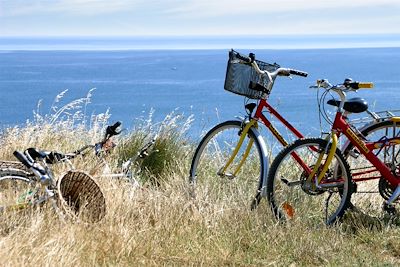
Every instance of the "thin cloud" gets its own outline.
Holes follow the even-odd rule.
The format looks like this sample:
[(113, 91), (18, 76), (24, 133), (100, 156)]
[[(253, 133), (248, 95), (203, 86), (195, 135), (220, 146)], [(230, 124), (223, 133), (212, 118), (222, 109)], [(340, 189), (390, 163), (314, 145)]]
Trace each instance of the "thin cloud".
[(211, 17), (230, 15), (237, 15), (244, 19), (247, 18), (251, 19), (252, 16), (256, 14), (263, 14), (267, 15), (273, 13), (309, 10), (324, 10), (345, 8), (343, 9), (372, 7), (388, 5), (394, 7), (400, 7), (400, 0), (382, 0), (378, 1), (374, 0), (308, 0), (281, 0), (277, 1), (265, 0), (215, 0), (209, 1), (185, 0), (181, 0), (178, 5), (172, 6), (164, 12), (172, 16), (178, 16), (190, 18)]
[(0, 0), (0, 35), (166, 35), (174, 35), (269, 34), (357, 33), (400, 33), (398, 26), (400, 22), (400, 0), (273, 0), (151, 0)]
[(134, 12), (141, 9), (152, 10), (160, 15), (164, 15), (170, 17), (195, 18), (203, 18), (230, 15), (234, 15), (251, 18), (254, 14), (263, 14), (267, 15), (273, 13), (307, 10), (320, 10), (336, 8), (355, 8), (370, 7), (386, 5), (400, 7), (400, 0), (325, 0), (262, 0), (170, 0), (166, 1), (158, 0), (54, 0), (0, 0), (0, 16), (7, 16), (34, 15), (49, 13), (66, 13), (79, 16), (84, 15), (97, 15), (130, 11)]
[(67, 13), (73, 15), (97, 15), (111, 13), (116, 13), (128, 10), (135, 10), (135, 8), (145, 5), (146, 1), (144, 0), (31, 0), (28, 2), (24, 0), (0, 0), (0, 14), (4, 16), (39, 15), (49, 13)]

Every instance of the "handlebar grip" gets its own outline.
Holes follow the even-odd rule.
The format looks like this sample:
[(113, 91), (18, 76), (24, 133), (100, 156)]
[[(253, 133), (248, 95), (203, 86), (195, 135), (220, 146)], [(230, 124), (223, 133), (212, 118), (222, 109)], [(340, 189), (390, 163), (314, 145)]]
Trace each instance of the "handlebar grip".
[(358, 88), (361, 89), (370, 89), (374, 87), (374, 83), (370, 82), (359, 82), (358, 84)]
[(117, 129), (121, 124), (120, 120), (119, 122), (118, 120), (114, 125), (108, 126), (106, 129), (106, 139), (119, 134), (122, 132), (118, 131), (120, 132), (117, 132)]
[(31, 162), (29, 162), (29, 161), (22, 153), (18, 151), (14, 151), (13, 154), (20, 162), (28, 168), (31, 168), (33, 166)]
[(343, 84), (346, 85), (346, 86), (356, 90), (359, 89), (370, 89), (374, 87), (374, 84), (371, 82), (350, 82)]
[(292, 69), (290, 69), (289, 72), (291, 75), (295, 75), (305, 77), (309, 76), (308, 75), (308, 73), (306, 72), (301, 71)]
[(119, 122), (118, 120), (114, 125), (110, 126), (113, 130), (117, 129), (121, 124), (120, 120)]

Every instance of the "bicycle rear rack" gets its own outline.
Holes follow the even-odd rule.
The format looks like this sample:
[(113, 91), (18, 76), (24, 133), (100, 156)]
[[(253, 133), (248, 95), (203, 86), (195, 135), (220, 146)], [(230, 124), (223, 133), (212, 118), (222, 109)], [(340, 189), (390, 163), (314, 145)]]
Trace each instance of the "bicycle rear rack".
[(367, 116), (360, 118), (353, 119), (349, 121), (352, 125), (367, 124), (373, 122), (377, 122), (382, 121), (389, 118), (394, 117), (400, 117), (400, 110), (390, 110), (374, 112), (368, 110), (366, 111), (369, 116)]

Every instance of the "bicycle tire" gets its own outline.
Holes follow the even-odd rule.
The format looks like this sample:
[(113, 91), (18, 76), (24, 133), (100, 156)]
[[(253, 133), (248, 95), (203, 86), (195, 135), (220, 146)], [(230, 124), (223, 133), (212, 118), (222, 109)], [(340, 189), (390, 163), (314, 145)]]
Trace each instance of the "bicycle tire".
[[(355, 148), (353, 144), (349, 143), (344, 149), (344, 155), (350, 165), (350, 167), (353, 177), (353, 182), (356, 182), (355, 189), (352, 196), (351, 205), (352, 209), (372, 216), (382, 216), (382, 203), (384, 199), (391, 191), (390, 187), (385, 183), (383, 179), (373, 179), (357, 182), (357, 179), (362, 178), (375, 177), (379, 177), (380, 173), (377, 171), (363, 175), (361, 172), (376, 169), (363, 155)], [(377, 141), (385, 136), (389, 138), (396, 137), (400, 137), (400, 124), (392, 121), (390, 118), (383, 121), (371, 124), (362, 129), (361, 130), (361, 134), (369, 141)], [(386, 163), (389, 164), (394, 160), (399, 158), (400, 145), (391, 145), (389, 149), (377, 150), (379, 158)], [(392, 159), (394, 155), (396, 159)]]
[[(349, 205), (352, 189), (350, 170), (348, 164), (339, 149), (336, 149), (333, 159), (325, 176), (320, 182), (333, 187), (327, 188), (314, 189), (310, 186), (315, 182), (309, 183), (306, 182), (308, 175), (304, 170), (291, 155), (294, 151), (299, 156), (306, 165), (312, 169), (322, 151), (325, 155), (322, 162), (326, 161), (326, 154), (328, 142), (326, 140), (318, 138), (309, 138), (307, 139), (300, 139), (285, 148), (277, 155), (270, 168), (267, 180), (267, 198), (273, 213), (278, 220), (283, 221), (301, 220), (304, 221), (310, 220), (310, 223), (315, 224), (315, 219), (324, 220), (326, 224), (331, 225), (338, 221), (344, 214)], [(288, 176), (295, 177), (296, 180), (291, 180)], [(330, 206), (333, 200), (335, 206)], [(323, 204), (325, 196), (328, 196)]]
[(0, 172), (0, 233), (7, 233), (16, 227), (21, 223), (27, 218), (26, 211), (29, 211), (30, 201), (35, 197), (34, 184), (29, 178), (21, 176), (11, 175), (5, 174)]
[[(253, 210), (258, 205), (261, 200), (265, 174), (268, 166), (267, 159), (265, 155), (265, 144), (261, 136), (255, 129), (251, 127), (234, 161), (227, 170), (224, 175), (217, 174), (225, 164), (239, 140), (242, 127), (242, 122), (233, 120), (220, 123), (213, 128), (203, 137), (196, 150), (193, 157), (190, 170), (189, 180), (192, 192), (197, 198), (206, 201), (223, 203), (228, 203), (230, 208), (235, 207), (241, 207), (250, 205)], [(229, 174), (232, 174), (240, 162), (241, 156), (245, 150), (250, 140), (253, 140), (251, 151), (236, 176), (229, 178)]]
[(34, 174), (26, 167), (20, 162), (16, 161), (0, 161), (0, 177), (8, 175), (12, 175), (27, 178), (34, 177)]

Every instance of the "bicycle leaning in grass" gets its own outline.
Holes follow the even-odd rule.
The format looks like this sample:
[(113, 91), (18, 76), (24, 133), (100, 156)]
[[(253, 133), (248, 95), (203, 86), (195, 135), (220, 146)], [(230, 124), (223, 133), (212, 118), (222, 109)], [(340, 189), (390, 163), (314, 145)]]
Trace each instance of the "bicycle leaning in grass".
[(11, 162), (3, 162), (1, 171), (0, 182), (0, 208), (1, 220), (7, 225), (8, 223), (17, 224), (26, 212), (43, 206), (49, 204), (63, 220), (76, 220), (88, 223), (92, 223), (100, 221), (106, 215), (106, 205), (104, 196), (100, 188), (91, 176), (81, 171), (71, 170), (58, 179), (54, 176), (49, 164), (46, 162), (46, 158), (39, 158), (34, 160), (27, 151), (23, 152), (15, 151), (14, 156), (20, 161), (22, 165)]
[[(71, 168), (75, 168), (71, 160), (79, 156), (85, 157), (92, 152), (96, 155), (96, 165), (88, 172), (95, 177), (107, 177), (127, 180), (129, 182), (134, 186), (140, 185), (135, 176), (141, 172), (140, 161), (146, 158), (151, 152), (157, 152), (157, 150), (152, 150), (158, 136), (155, 136), (149, 141), (144, 144), (134, 156), (127, 159), (121, 164), (120, 169), (118, 173), (109, 173), (110, 167), (106, 159), (106, 155), (110, 153), (116, 146), (113, 140), (113, 137), (118, 135), (122, 132), (119, 129), (122, 123), (118, 121), (112, 125), (107, 126), (102, 140), (94, 144), (88, 144), (75, 151), (67, 153), (56, 151), (46, 151), (33, 148), (28, 148), (24, 153), (34, 160), (41, 160), (48, 164), (60, 163), (63, 162), (68, 164)], [(23, 177), (28, 178), (33, 176), (33, 173), (30, 171), (19, 162), (5, 161), (0, 161), (0, 177), (4, 176), (12, 171)], [(133, 171), (135, 168), (136, 172)]]
[[(400, 129), (398, 125), (400, 117), (393, 117), (375, 124), (374, 130), (384, 129), (381, 136), (375, 137), (365, 137), (349, 123), (345, 115), (346, 93), (365, 88), (372, 88), (372, 83), (360, 83), (347, 80), (342, 84), (332, 85), (326, 80), (318, 80), (315, 88), (336, 93), (340, 98), (335, 117), (331, 122), (332, 126), (331, 131), (325, 139), (319, 138), (300, 139), (283, 149), (277, 156), (271, 166), (267, 181), (267, 197), (274, 214), (279, 220), (309, 220), (313, 221), (322, 220), (331, 225), (341, 219), (349, 207), (357, 211), (368, 212), (373, 200), (361, 201), (351, 200), (352, 195), (356, 195), (360, 187), (365, 183), (372, 181), (378, 181), (377, 188), (381, 197), (380, 205), (385, 212), (392, 214), (396, 212), (394, 204), (398, 201), (400, 194), (400, 164), (399, 160), (400, 148)], [(361, 163), (369, 163), (368, 167), (356, 166), (355, 171), (351, 172), (349, 161), (354, 159)], [(343, 151), (338, 148), (338, 137), (347, 138), (349, 145)], [(344, 153), (348, 153), (347, 157)]]
[[(251, 54), (247, 58), (234, 50), (230, 51), (224, 88), (229, 91), (255, 101), (245, 104), (246, 117), (238, 120), (231, 120), (220, 123), (207, 132), (200, 142), (194, 154), (191, 164), (189, 178), (193, 193), (201, 200), (210, 201), (226, 200), (233, 207), (237, 202), (246, 205), (251, 204), (251, 208), (256, 208), (261, 199), (266, 196), (268, 165), (268, 157), (267, 147), (259, 131), (259, 125), (265, 125), (274, 138), (283, 146), (287, 146), (289, 142), (280, 134), (271, 121), (273, 117), (282, 123), (291, 134), (297, 139), (305, 137), (267, 102), (277, 76), (286, 76), (295, 75), (303, 77), (307, 76), (306, 72), (281, 67), (277, 64), (270, 64), (255, 59), (255, 55)], [(356, 133), (362, 136), (383, 136), (393, 125), (391, 118), (393, 114), (389, 112), (376, 113), (369, 111), (367, 102), (360, 98), (352, 98), (343, 103), (339, 100), (331, 100), (327, 103), (334, 106), (342, 105), (346, 116), (352, 113), (368, 112), (369, 117)], [(349, 142), (343, 145), (346, 156), (357, 157), (357, 152)], [(373, 190), (377, 191), (377, 186), (373, 185)], [(270, 114), (271, 119), (266, 118)], [(368, 189), (363, 191), (372, 191)]]
[[(111, 139), (120, 133), (118, 129), (122, 123), (118, 122), (107, 127), (104, 137), (101, 141), (93, 145), (87, 145), (71, 153), (63, 153), (55, 151), (44, 151), (33, 148), (26, 149), (23, 153), (17, 151), (13, 152), (19, 161), (0, 161), (0, 212), (4, 220), (8, 217), (17, 217), (21, 211), (36, 207), (40, 207), (49, 202), (62, 218), (71, 218), (89, 222), (98, 222), (105, 216), (106, 208), (106, 203), (100, 188), (90, 174), (80, 171), (76, 171), (71, 160), (79, 156), (86, 156), (90, 151), (94, 152), (98, 162), (93, 170), (107, 169), (108, 164), (104, 156), (117, 145)], [(140, 161), (147, 157), (156, 140), (155, 136), (141, 148), (137, 154), (123, 162), (119, 173), (101, 173), (94, 176), (128, 180), (134, 187), (140, 186), (135, 176), (140, 173)], [(50, 166), (59, 163), (66, 163), (70, 170), (61, 178), (57, 180), (54, 176)]]

